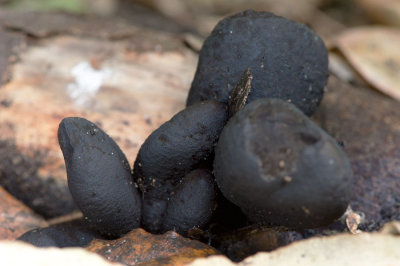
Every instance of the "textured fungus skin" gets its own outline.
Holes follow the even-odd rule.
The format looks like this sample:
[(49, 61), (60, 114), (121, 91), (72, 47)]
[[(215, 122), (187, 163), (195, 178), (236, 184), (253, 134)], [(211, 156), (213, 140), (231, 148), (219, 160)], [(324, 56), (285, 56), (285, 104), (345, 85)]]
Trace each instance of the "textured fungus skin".
[(173, 230), (181, 234), (186, 234), (189, 229), (202, 227), (210, 220), (216, 206), (216, 189), (214, 183), (214, 179), (210, 171), (203, 169), (197, 169), (186, 175), (182, 182), (176, 189), (170, 199), (168, 205), (163, 221), (163, 231)]
[(293, 228), (311, 228), (329, 224), (342, 215), (348, 205), (350, 194), (350, 186), (352, 174), (349, 161), (343, 150), (337, 145), (336, 141), (292, 105), (277, 99), (260, 99), (247, 105), (232, 117), (222, 132), (215, 151), (214, 172), (217, 183), (225, 197), (240, 207), (250, 220), (254, 222), (275, 225), (281, 225)]
[(151, 232), (159, 232), (162, 228), (162, 223), (169, 199), (172, 193), (186, 175), (194, 169), (201, 167), (214, 152), (214, 147), (225, 124), (227, 119), (227, 106), (216, 101), (206, 101), (188, 107), (175, 115), (173, 118), (162, 125), (149, 136), (141, 147), (134, 165), (134, 179), (137, 183), (143, 194), (142, 225), (145, 229)]
[(141, 214), (141, 200), (139, 192), (135, 186), (127, 159), (116, 143), (108, 135), (95, 125), (86, 119), (75, 117), (70, 117), (62, 120), (59, 126), (58, 135), (59, 143), (64, 156), (67, 171), (68, 183), (69, 188), (74, 200), (84, 215), (88, 223), (104, 235), (113, 236), (119, 236), (139, 226)]
[(229, 93), (238, 81), (242, 73), (249, 67), (253, 76), (252, 89), (248, 97), (248, 103), (262, 97), (277, 98), (291, 102), (307, 115), (310, 116), (318, 106), (323, 96), (323, 89), (326, 84), (328, 76), (328, 57), (326, 48), (323, 42), (314, 32), (304, 25), (267, 12), (257, 12), (249, 10), (224, 19), (219, 22), (205, 42), (201, 50), (197, 70), (187, 100), (187, 106), (199, 101), (213, 99), (223, 102), (227, 102)]
[(43, 228), (34, 229), (27, 232), (20, 236), (17, 240), (23, 241), (31, 244), (38, 247), (83, 247), (90, 243), (94, 238), (101, 238), (101, 236), (87, 228), (87, 226), (81, 221), (73, 221)]

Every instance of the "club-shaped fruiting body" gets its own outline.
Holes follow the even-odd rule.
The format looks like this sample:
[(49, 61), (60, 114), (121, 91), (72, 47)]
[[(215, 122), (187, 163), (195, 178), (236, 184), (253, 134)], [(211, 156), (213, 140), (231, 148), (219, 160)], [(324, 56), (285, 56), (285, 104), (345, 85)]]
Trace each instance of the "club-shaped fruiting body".
[(20, 236), (17, 240), (23, 241), (39, 247), (83, 247), (90, 243), (90, 241), (96, 238), (101, 238), (101, 236), (88, 228), (87, 224), (80, 220), (76, 220), (43, 228), (39, 228), (31, 230), (27, 232)]
[(215, 182), (211, 172), (205, 169), (198, 169), (187, 174), (180, 185), (175, 190), (169, 201), (163, 221), (163, 231), (173, 230), (181, 234), (186, 234), (189, 229), (203, 227), (210, 219), (216, 207), (216, 191)]
[(226, 198), (241, 208), (248, 218), (254, 222), (296, 228), (310, 228), (326, 225), (332, 222), (343, 214), (348, 204), (350, 196), (350, 187), (352, 173), (349, 161), (343, 150), (337, 145), (336, 141), (314, 123), (293, 105), (278, 99), (269, 99), (265, 98), (254, 101), (235, 114), (229, 121), (223, 130), (215, 151), (214, 172), (217, 183)]
[(149, 136), (140, 148), (137, 158), (134, 164), (134, 178), (143, 194), (142, 225), (145, 229), (151, 232), (160, 232), (167, 207), (171, 195), (187, 174), (191, 171), (204, 165), (213, 153), (215, 145), (227, 119), (227, 106), (216, 101), (206, 101), (188, 107), (176, 114), (173, 118), (162, 125)]
[(141, 208), (141, 200), (139, 192), (134, 184), (129, 164), (125, 156), (116, 143), (102, 130), (91, 122), (83, 118), (75, 117), (70, 117), (62, 120), (59, 126), (58, 133), (58, 140), (65, 159), (69, 188), (74, 200), (84, 215), (88, 223), (101, 233), (111, 236), (118, 236), (140, 226)]
[(323, 96), (323, 89), (326, 84), (328, 76), (328, 58), (327, 51), (322, 40), (307, 26), (267, 12), (257, 12), (250, 10), (225, 18), (218, 23), (202, 47), (197, 68), (187, 101), (188, 105), (201, 101), (213, 99), (223, 102), (228, 102), (229, 93), (239, 80), (241, 75), (249, 67), (253, 76), (252, 88), (247, 100), (248, 103), (262, 97), (279, 98), (292, 103), (307, 115), (311, 115), (319, 104)]

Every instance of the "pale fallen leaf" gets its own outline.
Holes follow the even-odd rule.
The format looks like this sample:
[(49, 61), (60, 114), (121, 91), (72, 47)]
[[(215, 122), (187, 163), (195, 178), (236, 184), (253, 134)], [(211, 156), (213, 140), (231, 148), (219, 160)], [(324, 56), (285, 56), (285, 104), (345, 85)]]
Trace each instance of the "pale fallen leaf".
[(388, 234), (397, 235), (395, 236), (400, 236), (400, 222), (390, 222), (392, 223), (388, 223), (382, 228), (381, 233)]
[(52, 265), (65, 266), (69, 265), (80, 266), (94, 265), (99, 266), (122, 266), (122, 264), (109, 262), (99, 255), (92, 253), (81, 248), (66, 248), (62, 249), (58, 248), (40, 248), (18, 241), (0, 241), (0, 247), (1, 265), (14, 266), (24, 265), (37, 266), (48, 266)]
[(379, 265), (392, 266), (399, 265), (400, 259), (400, 237), (392, 234), (378, 233), (361, 233), (356, 235), (346, 234), (342, 234), (325, 237), (316, 237), (306, 240), (296, 242), (272, 252), (261, 252), (237, 264), (230, 262), (225, 256), (212, 256), (208, 258), (195, 260), (190, 266), (201, 266), (205, 265), (222, 266), (251, 266), (264, 265), (275, 266), (284, 265), (288, 266), (295, 265), (304, 265), (311, 266), (315, 265), (322, 266), (338, 265), (367, 266)]
[(336, 40), (336, 46), (343, 54), (349, 62), (364, 79), (372, 86), (386, 94), (400, 101), (400, 30), (386, 27), (361, 27), (348, 30), (339, 35)]
[(378, 22), (391, 25), (398, 26), (400, 27), (400, 1), (396, 0), (356, 0), (356, 3), (367, 13), (369, 17)]

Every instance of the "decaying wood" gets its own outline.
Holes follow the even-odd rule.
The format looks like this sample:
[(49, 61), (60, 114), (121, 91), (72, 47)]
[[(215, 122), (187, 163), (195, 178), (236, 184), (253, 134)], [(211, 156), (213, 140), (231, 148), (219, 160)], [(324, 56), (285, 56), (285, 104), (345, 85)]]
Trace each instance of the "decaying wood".
[(369, 231), (378, 229), (387, 222), (400, 219), (400, 171), (400, 116), (400, 105), (394, 100), (367, 88), (354, 87), (331, 76), (328, 86), (328, 90), (321, 104), (314, 117), (318, 124), (337, 140), (344, 143), (344, 149), (350, 158), (354, 176), (352, 199), (350, 205), (354, 212), (363, 214), (364, 218), (358, 229)]
[[(18, 187), (18, 196), (32, 207), (48, 217), (52, 217), (67, 213), (74, 209), (66, 184), (66, 174), (62, 155), (57, 142), (57, 127), (62, 118), (69, 116), (82, 116), (96, 123), (115, 139), (132, 163), (138, 150), (148, 134), (183, 108), (187, 93), (196, 65), (196, 55), (183, 44), (182, 39), (175, 35), (144, 29), (108, 19), (88, 19), (77, 16), (29, 13), (13, 16), (2, 13), (0, 17), (0, 21), (6, 29), (17, 30), (35, 38), (23, 53), (19, 54), (20, 59), (13, 67), (12, 80), (0, 89), (0, 102), (8, 103), (0, 105), (0, 142), (4, 143), (0, 153), (14, 154), (16, 158), (23, 158), (26, 163), (22, 165), (18, 159), (13, 167), (22, 169), (45, 187), (49, 187), (49, 183), (55, 185), (52, 190), (41, 189), (40, 193), (36, 193), (25, 183), (29, 183), (28, 177), (20, 178), (21, 174), (11, 173), (4, 170), (9, 166), (0, 164), (0, 183), (7, 188)], [(28, 164), (29, 160), (41, 162), (36, 164)]]
[(42, 226), (46, 226), (47, 224), (43, 219), (22, 203), (14, 198), (14, 197), (2, 188), (0, 186), (0, 203), (1, 201), (0, 210), (0, 240), (14, 240), (20, 236), (27, 231)]

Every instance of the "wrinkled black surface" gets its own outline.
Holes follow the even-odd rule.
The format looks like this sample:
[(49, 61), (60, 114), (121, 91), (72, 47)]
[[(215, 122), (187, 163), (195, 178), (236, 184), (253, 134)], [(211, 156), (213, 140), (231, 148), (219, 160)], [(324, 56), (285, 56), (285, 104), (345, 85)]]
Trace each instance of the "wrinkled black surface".
[(34, 229), (27, 232), (20, 236), (17, 240), (23, 241), (31, 244), (38, 247), (83, 247), (90, 243), (94, 238), (101, 238), (101, 236), (95, 232), (87, 228), (83, 221), (76, 221), (68, 222), (48, 227)]
[(349, 161), (346, 155), (333, 138), (323, 131), (296, 108), (292, 105), (277, 99), (261, 99), (251, 103), (232, 117), (222, 132), (215, 151), (214, 172), (217, 183), (226, 198), (238, 205), (251, 221), (274, 225), (281, 225), (294, 228), (308, 228), (322, 226), (332, 222), (343, 214), (349, 202), (351, 178), (352, 174)]
[(194, 169), (201, 167), (213, 153), (215, 145), (218, 139), (220, 133), (227, 120), (227, 109), (226, 105), (213, 101), (205, 101), (191, 106), (178, 113), (169, 121), (163, 124), (148, 137), (140, 149), (136, 160), (134, 164), (134, 178), (143, 192), (142, 225), (145, 229), (151, 232), (159, 232), (162, 228), (163, 216), (166, 210), (167, 202), (171, 196), (171, 194), (187, 174)]
[(125, 156), (114, 141), (98, 127), (86, 119), (75, 117), (70, 117), (62, 120), (59, 126), (58, 135), (59, 142), (63, 153), (66, 165), (69, 188), (74, 200), (83, 213), (87, 222), (103, 234), (111, 236), (118, 236), (138, 227), (140, 223), (141, 211), (141, 199), (133, 181), (129, 164)]
[(234, 204), (223, 196), (221, 191), (218, 188), (217, 199), (217, 208), (210, 223), (210, 226), (207, 228), (211, 235), (220, 235), (221, 233), (225, 233), (230, 232), (247, 225), (248, 221), (245, 215), (238, 206)]
[(186, 175), (181, 184), (175, 190), (168, 203), (167, 209), (163, 221), (163, 231), (173, 230), (181, 234), (185, 235), (190, 228), (202, 228), (210, 219), (216, 206), (216, 190), (213, 177), (210, 171), (203, 169), (197, 169)]
[(289, 101), (294, 104), (307, 115), (311, 115), (319, 104), (323, 96), (323, 89), (326, 84), (328, 76), (328, 58), (326, 49), (322, 40), (311, 30), (306, 26), (272, 14), (267, 12), (257, 12), (249, 10), (224, 19), (219, 22), (205, 42), (202, 48), (196, 73), (187, 100), (187, 105), (210, 99), (227, 102), (229, 93), (239, 80), (242, 73), (249, 67), (253, 76), (252, 89), (248, 98), (248, 103), (262, 97), (278, 98)]

